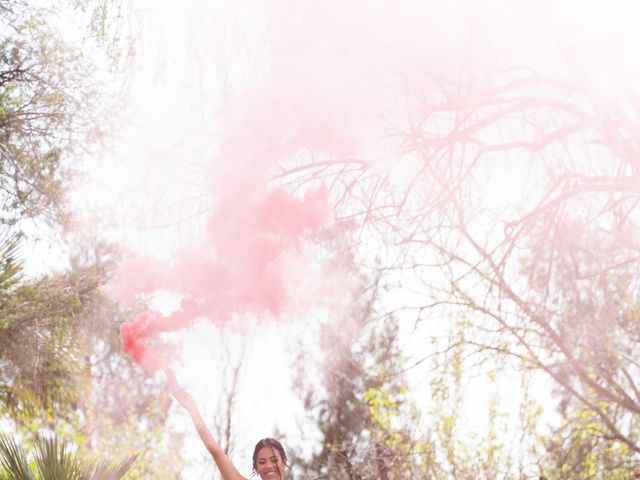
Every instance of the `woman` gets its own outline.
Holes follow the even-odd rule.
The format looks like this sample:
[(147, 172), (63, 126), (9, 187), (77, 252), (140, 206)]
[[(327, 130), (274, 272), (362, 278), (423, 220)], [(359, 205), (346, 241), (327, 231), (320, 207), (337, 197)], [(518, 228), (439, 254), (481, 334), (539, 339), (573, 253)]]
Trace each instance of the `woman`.
[[(172, 371), (168, 368), (165, 372), (168, 379), (170, 391), (179, 403), (190, 415), (200, 437), (205, 446), (212, 456), (224, 480), (247, 480), (236, 468), (207, 428), (195, 403), (189, 393), (180, 387)], [(262, 480), (283, 480), (286, 466), (286, 455), (282, 446), (276, 439), (266, 438), (256, 444), (253, 455), (253, 473), (259, 475)]]

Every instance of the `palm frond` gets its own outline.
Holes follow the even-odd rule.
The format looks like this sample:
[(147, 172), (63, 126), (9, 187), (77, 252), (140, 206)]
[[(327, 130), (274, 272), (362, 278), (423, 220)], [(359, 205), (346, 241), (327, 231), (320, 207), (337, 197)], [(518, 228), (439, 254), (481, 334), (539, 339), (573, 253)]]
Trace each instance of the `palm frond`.
[(22, 265), (18, 258), (18, 252), (20, 236), (15, 234), (11, 235), (5, 233), (0, 240), (0, 295), (8, 292), (20, 279), (22, 271)]
[(50, 480), (81, 480), (81, 470), (79, 461), (76, 452), (70, 450), (67, 445), (61, 442), (55, 437), (45, 438), (40, 437), (36, 442), (36, 451), (35, 462), (40, 478)]
[(17, 442), (5, 435), (0, 435), (0, 466), (2, 469), (2, 476), (3, 480), (33, 480), (34, 477), (29, 467), (29, 462), (26, 453)]
[(76, 450), (71, 446), (59, 440), (56, 436), (48, 437), (37, 437), (35, 444), (35, 450), (32, 462), (23, 448), (13, 439), (5, 435), (0, 435), (0, 480), (33, 480), (37, 479), (52, 480), (119, 480), (124, 477), (131, 468), (138, 455), (133, 455), (126, 457), (115, 464), (103, 459), (87, 462), (81, 460)]
[(131, 455), (123, 459), (115, 465), (104, 459), (99, 460), (87, 466), (87, 468), (83, 471), (82, 480), (118, 480), (124, 477), (129, 470), (130, 470), (138, 455)]

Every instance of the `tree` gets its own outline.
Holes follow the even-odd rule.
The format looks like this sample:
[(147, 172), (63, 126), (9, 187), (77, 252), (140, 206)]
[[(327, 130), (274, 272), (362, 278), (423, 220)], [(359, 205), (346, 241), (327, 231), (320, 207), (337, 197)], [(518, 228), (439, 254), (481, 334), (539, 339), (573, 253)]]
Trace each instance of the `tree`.
[[(317, 326), (318, 332), (310, 337), (318, 340), (318, 344), (302, 345), (295, 363), (298, 368), (295, 386), (317, 430), (308, 440), (320, 438), (319, 447), (309, 459), (296, 451), (293, 464), (302, 476), (323, 479), (363, 480), (372, 479), (430, 478), (438, 473), (438, 469), (429, 432), (418, 428), (420, 415), (414, 404), (402, 375), (404, 359), (398, 344), (398, 321), (392, 315), (382, 320), (376, 316), (377, 284), (375, 280), (368, 286), (365, 277), (357, 273), (349, 246), (342, 244), (339, 237), (326, 233), (323, 241), (332, 253), (336, 272), (344, 268), (357, 277), (361, 290), (353, 292), (348, 307), (342, 312), (331, 311), (332, 318)], [(319, 359), (307, 354), (310, 350), (323, 352)]]
[[(109, 125), (97, 109), (105, 93), (85, 50), (69, 42), (64, 33), (55, 29), (56, 17), (52, 10), (17, 0), (0, 3), (0, 21), (3, 27), (0, 46), (0, 200), (3, 204), (0, 227), (3, 240), (0, 255), (0, 415), (4, 424), (26, 443), (34, 443), (41, 434), (55, 435), (79, 447), (100, 454), (129, 456), (131, 451), (140, 453), (130, 478), (165, 478), (178, 475), (159, 461), (157, 457), (169, 458), (171, 436), (164, 431), (169, 401), (168, 396), (157, 380), (137, 371), (120, 352), (116, 326), (126, 314), (105, 297), (99, 288), (106, 282), (117, 256), (114, 248), (92, 238), (74, 246), (70, 241), (68, 268), (33, 278), (26, 276), (21, 267), (21, 248), (27, 236), (24, 225), (34, 222), (38, 229), (29, 229), (32, 241), (42, 227), (50, 237), (65, 231), (70, 215), (66, 197), (80, 153), (91, 150)], [(111, 38), (106, 16), (94, 16), (88, 25), (80, 24), (74, 34), (86, 28), (93, 34), (102, 29), (102, 42)], [(117, 4), (116, 2), (69, 2), (73, 6), (97, 13)]]
[[(403, 289), (412, 300), (395, 312), (419, 325), (463, 315), (466, 329), (461, 337), (453, 328), (445, 353), (455, 346), (489, 370), (506, 360), (514, 372), (543, 371), (557, 388), (555, 395), (564, 418), (562, 439), (549, 439), (550, 450), (579, 440), (586, 453), (565, 461), (582, 464), (574, 473), (601, 476), (612, 463), (629, 470), (640, 454), (639, 335), (637, 286), (638, 268), (638, 196), (640, 192), (637, 133), (640, 114), (637, 89), (621, 75), (603, 91), (593, 69), (576, 55), (570, 41), (553, 34), (550, 54), (565, 60), (557, 70), (546, 70), (525, 58), (520, 64), (490, 71), (479, 83), (467, 64), (452, 72), (435, 68), (406, 72), (416, 90), (405, 90), (409, 107), (404, 124), (388, 132), (406, 171), (369, 167), (361, 159), (345, 158), (335, 162), (315, 162), (312, 156), (284, 173), (293, 186), (324, 179), (330, 185), (339, 219), (357, 227), (357, 243), (366, 237), (366, 245), (383, 251), (381, 263), (375, 263), (373, 254), (362, 253), (364, 268), (383, 275), (381, 282), (394, 290)], [(510, 198), (499, 198), (494, 192), (508, 190)]]
[[(351, 335), (344, 335), (344, 319), (339, 325), (323, 326), (324, 362), (320, 368), (322, 372), (322, 389), (308, 381), (297, 385), (305, 401), (305, 407), (313, 413), (313, 419), (321, 437), (320, 448), (311, 458), (296, 457), (293, 463), (304, 477), (353, 480), (376, 479), (429, 478), (438, 471), (434, 456), (433, 445), (426, 434), (415, 427), (419, 416), (412, 404), (406, 384), (392, 369), (392, 362), (399, 360), (399, 352), (389, 350), (394, 348), (393, 327), (387, 326), (384, 331), (367, 334), (360, 331)], [(313, 370), (306, 358), (300, 365), (306, 365), (305, 377)]]
[[(42, 434), (55, 434), (81, 448), (98, 455), (128, 457), (133, 451), (139, 455), (130, 474), (132, 478), (169, 478), (178, 472), (162, 462), (178, 454), (171, 445), (176, 440), (166, 425), (170, 403), (163, 381), (144, 372), (121, 353), (117, 325), (131, 315), (105, 297), (99, 288), (105, 280), (106, 271), (101, 271), (93, 262), (88, 265), (78, 261), (69, 273), (51, 275), (34, 281), (22, 280), (7, 295), (0, 308), (3, 320), (0, 339), (4, 347), (0, 356), (2, 387), (0, 391), (0, 410), (3, 422), (27, 443), (33, 443)], [(178, 461), (171, 464), (177, 469)]]
[(14, 225), (23, 218), (44, 218), (52, 222), (63, 222), (65, 218), (63, 196), (65, 183), (69, 181), (69, 161), (78, 145), (97, 134), (99, 125), (93, 115), (92, 103), (97, 93), (90, 83), (90, 65), (79, 52), (67, 46), (63, 40), (48, 24), (43, 11), (18, 1), (8, 1), (0, 9), (0, 19), (6, 30), (0, 41), (0, 177), (3, 210), (2, 225)]

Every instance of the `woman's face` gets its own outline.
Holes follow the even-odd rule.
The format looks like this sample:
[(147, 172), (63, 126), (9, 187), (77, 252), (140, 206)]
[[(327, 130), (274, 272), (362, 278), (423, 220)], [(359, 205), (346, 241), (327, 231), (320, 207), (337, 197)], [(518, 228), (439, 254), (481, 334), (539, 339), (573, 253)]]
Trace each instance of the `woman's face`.
[(266, 446), (259, 450), (256, 460), (256, 473), (264, 480), (280, 480), (284, 471), (285, 465), (278, 450), (274, 448)]

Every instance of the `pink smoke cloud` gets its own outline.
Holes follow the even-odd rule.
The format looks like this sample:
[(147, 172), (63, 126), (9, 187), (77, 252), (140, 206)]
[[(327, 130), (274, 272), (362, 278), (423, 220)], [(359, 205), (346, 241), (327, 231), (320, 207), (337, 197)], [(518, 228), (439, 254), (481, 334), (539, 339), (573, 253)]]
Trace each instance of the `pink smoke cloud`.
[(150, 345), (157, 334), (179, 330), (190, 325), (198, 318), (205, 317), (219, 324), (224, 324), (235, 314), (248, 313), (278, 315), (287, 301), (287, 280), (283, 267), (284, 256), (296, 254), (305, 235), (314, 232), (329, 220), (330, 214), (327, 204), (327, 192), (322, 188), (309, 191), (302, 199), (293, 197), (281, 189), (275, 189), (262, 197), (254, 198), (255, 204), (245, 204), (243, 212), (230, 213), (222, 208), (209, 220), (207, 242), (199, 248), (181, 252), (170, 265), (162, 267), (157, 260), (136, 259), (130, 264), (124, 263), (115, 276), (112, 289), (122, 298), (130, 298), (137, 294), (163, 290), (178, 293), (183, 297), (180, 308), (165, 317), (157, 312), (144, 312), (132, 321), (121, 325), (120, 330), (123, 351), (137, 363), (149, 370), (166, 369), (167, 362), (151, 350)]
[(393, 54), (380, 47), (378, 24), (384, 19), (383, 11), (366, 8), (372, 25), (360, 31), (362, 38), (353, 35), (350, 20), (362, 19), (362, 11), (334, 3), (338, 13), (323, 7), (304, 6), (299, 9), (299, 22), (288, 22), (287, 2), (275, 2), (269, 13), (275, 26), (268, 74), (257, 87), (223, 106), (223, 116), (229, 120), (219, 140), (222, 164), (212, 188), (219, 200), (216, 211), (208, 220), (206, 244), (178, 253), (169, 266), (155, 260), (140, 258), (122, 265), (110, 289), (118, 298), (125, 299), (162, 290), (177, 293), (184, 299), (181, 307), (168, 317), (150, 311), (121, 326), (122, 347), (134, 360), (150, 370), (163, 368), (167, 364), (151, 352), (150, 347), (156, 334), (183, 328), (202, 316), (222, 325), (238, 312), (278, 315), (287, 304), (289, 292), (286, 267), (299, 250), (305, 235), (317, 231), (331, 218), (327, 191), (322, 187), (308, 191), (303, 198), (296, 198), (282, 188), (269, 189), (269, 180), (275, 166), (290, 159), (301, 150), (314, 150), (332, 159), (355, 156), (376, 122), (380, 104), (386, 100), (373, 80)]
[[(156, 333), (182, 328), (202, 316), (223, 324), (235, 313), (250, 312), (278, 315), (288, 300), (288, 279), (284, 271), (285, 257), (296, 254), (307, 233), (316, 231), (331, 218), (326, 189), (311, 190), (301, 199), (283, 190), (268, 187), (274, 168), (291, 160), (301, 151), (311, 151), (329, 161), (362, 156), (363, 163), (372, 163), (387, 150), (377, 147), (386, 126), (397, 119), (418, 129), (429, 108), (436, 108), (447, 92), (437, 91), (437, 102), (432, 99), (434, 77), (455, 74), (472, 79), (473, 87), (480, 91), (490, 86), (492, 70), (499, 71), (505, 65), (526, 64), (541, 75), (564, 64), (549, 38), (549, 24), (557, 31), (574, 31), (563, 23), (552, 22), (555, 5), (550, 2), (517, 2), (494, 0), (482, 4), (469, 0), (442, 2), (411, 0), (395, 3), (327, 0), (322, 2), (292, 2), (288, 0), (272, 0), (266, 6), (268, 38), (260, 48), (265, 48), (266, 65), (250, 91), (222, 94), (221, 116), (225, 125), (216, 141), (220, 154), (217, 176), (211, 187), (219, 201), (216, 211), (208, 221), (206, 243), (178, 253), (169, 266), (151, 259), (140, 258), (122, 265), (111, 289), (116, 297), (124, 299), (161, 290), (178, 293), (183, 299), (182, 307), (166, 319), (158, 314), (145, 314), (121, 328), (124, 349), (143, 365), (161, 368), (162, 363), (146, 353)], [(224, 31), (225, 17), (210, 20), (222, 23), (211, 26), (213, 31)], [(231, 45), (220, 57), (240, 58)], [(574, 46), (570, 44), (563, 53), (571, 53)], [(437, 126), (446, 132), (446, 124)]]

